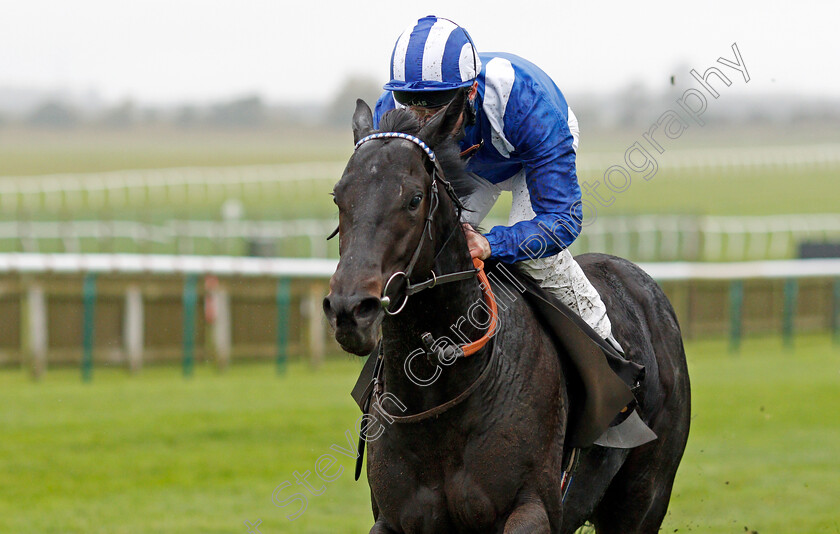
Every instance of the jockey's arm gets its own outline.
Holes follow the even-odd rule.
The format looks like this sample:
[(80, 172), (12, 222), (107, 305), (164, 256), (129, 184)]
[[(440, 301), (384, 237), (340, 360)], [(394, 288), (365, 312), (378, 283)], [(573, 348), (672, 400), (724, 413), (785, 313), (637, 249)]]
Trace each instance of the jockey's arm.
[(505, 117), (519, 117), (519, 124), (510, 124), (510, 134), (506, 123), (505, 130), (517, 151), (510, 156), (519, 158), (522, 163), (531, 204), (536, 217), (510, 226), (497, 226), (485, 235), (489, 243), (492, 257), (506, 263), (555, 255), (571, 244), (580, 233), (582, 220), (581, 193), (576, 174), (574, 138), (569, 128), (567, 115), (545, 101), (532, 103), (524, 113), (509, 109)]
[[(535, 217), (509, 227), (497, 226), (483, 236), (465, 228), (472, 257), (485, 259), (489, 256), (505, 263), (555, 255), (571, 244), (580, 232), (582, 219), (581, 194), (576, 175), (574, 139), (569, 128), (567, 115), (546, 99), (535, 98), (528, 103), (508, 103), (510, 109), (506, 116), (520, 116), (531, 127), (522, 127), (514, 121), (506, 123), (505, 133), (517, 148), (516, 153), (526, 174), (526, 183)], [(377, 101), (374, 112), (374, 126), (377, 127), (382, 116), (396, 106), (391, 92), (385, 91)], [(528, 109), (515, 110), (517, 104)]]

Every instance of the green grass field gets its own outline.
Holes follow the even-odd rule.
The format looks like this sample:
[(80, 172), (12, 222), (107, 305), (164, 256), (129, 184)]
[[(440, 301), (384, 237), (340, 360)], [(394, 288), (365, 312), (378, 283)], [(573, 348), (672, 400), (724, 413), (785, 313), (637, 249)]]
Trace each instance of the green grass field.
[(338, 160), (348, 157), (352, 150), (352, 135), (350, 131), (302, 127), (293, 129), (265, 130), (214, 129), (160, 127), (144, 129), (117, 130), (97, 129), (41, 130), (0, 129), (0, 176), (21, 176), (57, 173), (83, 173), (122, 170), (193, 166), (220, 166), (266, 164), (322, 160)]
[[(296, 506), (281, 509), (272, 503), (272, 491), (285, 480), (294, 483), (294, 472), (314, 471), (316, 460), (334, 444), (347, 446), (344, 431), (353, 429), (358, 412), (348, 394), (361, 363), (341, 355), (316, 372), (301, 364), (292, 365), (285, 376), (278, 376), (269, 364), (234, 365), (225, 376), (200, 366), (191, 380), (184, 380), (176, 367), (153, 367), (132, 378), (119, 369), (96, 368), (93, 384), (82, 384), (76, 369), (51, 370), (42, 383), (32, 383), (23, 371), (6, 370), (0, 373), (0, 532), (21, 533), (245, 533), (247, 520), (265, 534), (285, 532), (331, 533), (366, 532), (371, 523), (366, 482), (352, 480), (352, 459), (338, 455), (344, 472), (318, 496), (310, 496), (305, 513), (292, 523), (285, 518)], [(727, 354), (725, 341), (694, 342), (687, 347), (693, 387), (693, 427), (663, 532), (732, 533), (839, 533), (840, 463), (836, 448), (840, 440), (840, 348), (824, 337), (801, 337), (793, 351), (781, 350), (779, 338), (747, 340), (740, 355)]]

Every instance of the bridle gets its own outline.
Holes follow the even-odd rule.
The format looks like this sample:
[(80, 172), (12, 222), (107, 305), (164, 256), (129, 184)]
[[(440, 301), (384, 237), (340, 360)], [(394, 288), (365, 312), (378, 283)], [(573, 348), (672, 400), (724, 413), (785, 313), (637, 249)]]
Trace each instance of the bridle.
[[(465, 208), (455, 192), (454, 188), (450, 182), (444, 177), (440, 163), (434, 152), (424, 141), (410, 134), (398, 132), (381, 132), (366, 136), (356, 143), (354, 150), (358, 150), (361, 145), (373, 140), (397, 138), (412, 142), (422, 150), (432, 164), (431, 176), (429, 210), (425, 220), (424, 227), (417, 245), (405, 270), (394, 272), (388, 279), (383, 289), (380, 301), (385, 312), (391, 316), (399, 314), (405, 307), (410, 296), (422, 291), (439, 285), (471, 278), (483, 271), (477, 264), (474, 269), (439, 275), (431, 271), (432, 277), (421, 283), (412, 284), (410, 279), (426, 240), (424, 236), (428, 235), (430, 241), (433, 241), (432, 228), (434, 216), (440, 204), (438, 182), (440, 182), (448, 195), (458, 209), (458, 219)], [(402, 302), (396, 310), (391, 310), (391, 298), (387, 295), (391, 284), (400, 277), (404, 278), (406, 285)], [(435, 257), (441, 253), (458, 227), (456, 226), (447, 238)]]
[[(478, 276), (485, 299), (490, 311), (490, 324), (481, 339), (456, 347), (454, 358), (470, 356), (481, 350), (497, 332), (497, 305), (481, 260), (473, 258), (474, 269), (445, 274), (438, 276), (431, 270), (432, 277), (424, 282), (412, 284), (410, 278), (428, 235), (429, 241), (433, 241), (432, 228), (434, 216), (440, 204), (438, 182), (440, 182), (458, 210), (458, 219), (465, 208), (455, 192), (450, 182), (445, 179), (441, 166), (432, 149), (420, 139), (409, 134), (397, 132), (381, 132), (366, 136), (357, 142), (354, 151), (365, 143), (375, 140), (396, 138), (410, 141), (421, 149), (432, 164), (429, 209), (419, 241), (405, 270), (393, 273), (388, 279), (383, 289), (380, 301), (385, 312), (392, 316), (399, 314), (406, 306), (409, 296), (436, 286)], [(487, 362), (484, 369), (468, 388), (456, 397), (429, 410), (410, 416), (387, 415), (391, 421), (403, 424), (417, 423), (439, 416), (465, 401), (489, 375), (492, 366)], [(381, 341), (370, 357), (374, 361), (371, 381), (362, 393), (364, 414), (368, 415), (372, 401), (381, 399), (384, 389), (381, 377), (384, 359), (384, 346)], [(392, 282), (399, 277), (404, 277), (406, 284), (403, 301), (395, 311), (390, 310), (391, 298), (386, 294)], [(363, 419), (359, 439), (358, 453), (355, 470), (355, 479), (359, 480), (366, 441), (367, 420)], [(456, 225), (435, 256), (435, 261), (460, 226)], [(427, 342), (432, 336), (428, 332), (422, 336), (427, 351), (432, 352), (432, 345)], [(379, 400), (379, 407), (384, 413), (384, 408)]]

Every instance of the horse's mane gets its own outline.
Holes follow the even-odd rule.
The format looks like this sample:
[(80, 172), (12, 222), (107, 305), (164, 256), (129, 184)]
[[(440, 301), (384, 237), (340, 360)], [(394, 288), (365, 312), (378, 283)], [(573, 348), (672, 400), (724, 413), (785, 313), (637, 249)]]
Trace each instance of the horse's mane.
[(416, 115), (403, 108), (396, 108), (385, 113), (380, 120), (379, 127), (379, 132), (394, 132), (407, 133), (411, 135), (417, 135), (421, 129), (419, 120)]
[[(467, 174), (465, 161), (461, 158), (458, 142), (463, 136), (463, 128), (458, 136), (448, 138), (432, 148), (441, 165), (446, 179), (451, 183), (460, 198), (470, 195), (477, 187), (476, 181)], [(417, 135), (421, 129), (420, 121), (415, 114), (404, 108), (398, 108), (385, 113), (381, 119), (379, 125), (379, 132), (397, 132)]]

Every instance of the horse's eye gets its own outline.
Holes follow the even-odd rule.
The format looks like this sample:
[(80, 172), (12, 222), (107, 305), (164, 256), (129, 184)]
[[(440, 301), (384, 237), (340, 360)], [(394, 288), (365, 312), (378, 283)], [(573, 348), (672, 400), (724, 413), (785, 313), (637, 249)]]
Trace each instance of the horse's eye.
[(416, 210), (419, 206), (422, 200), (422, 195), (420, 194), (416, 194), (410, 201), (408, 205), (409, 209), (412, 210)]

